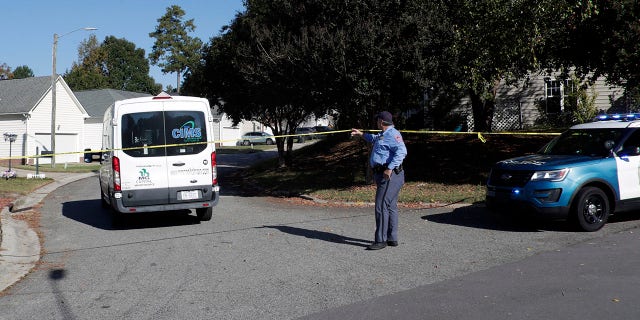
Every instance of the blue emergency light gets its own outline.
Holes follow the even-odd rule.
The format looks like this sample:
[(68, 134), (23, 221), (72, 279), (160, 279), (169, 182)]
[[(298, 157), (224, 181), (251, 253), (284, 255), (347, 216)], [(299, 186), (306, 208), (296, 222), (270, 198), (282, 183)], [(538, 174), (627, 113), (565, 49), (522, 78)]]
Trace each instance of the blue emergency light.
[(626, 121), (631, 121), (640, 119), (640, 113), (629, 113), (625, 114), (602, 114), (597, 116), (594, 120), (595, 121), (619, 120)]

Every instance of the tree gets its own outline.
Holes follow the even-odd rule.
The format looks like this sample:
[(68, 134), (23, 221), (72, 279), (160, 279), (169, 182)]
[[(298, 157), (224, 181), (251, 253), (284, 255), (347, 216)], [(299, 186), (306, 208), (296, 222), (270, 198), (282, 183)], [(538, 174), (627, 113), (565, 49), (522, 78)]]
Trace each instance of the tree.
[(452, 60), (453, 36), (451, 22), (446, 15), (444, 1), (409, 1), (361, 1), (353, 3), (332, 13), (340, 20), (333, 21), (339, 28), (331, 33), (339, 36), (338, 46), (334, 48), (335, 55), (331, 62), (331, 68), (339, 74), (339, 81), (332, 82), (337, 86), (330, 89), (338, 94), (334, 97), (344, 97), (344, 100), (336, 100), (336, 105), (346, 107), (339, 107), (340, 119), (345, 126), (359, 125), (366, 127), (370, 126), (372, 116), (381, 110), (387, 110), (397, 115), (404, 111), (417, 109), (427, 88), (435, 86), (451, 87), (452, 80), (450, 71), (457, 60)]
[(2, 63), (1, 65), (0, 63), (0, 80), (8, 80), (13, 78), (13, 72), (12, 74), (11, 69), (6, 63)]
[[(293, 10), (283, 10), (283, 2), (259, 1), (252, 1), (247, 4), (247, 13), (237, 16), (225, 35), (213, 39), (206, 50), (204, 66), (194, 70), (184, 83), (190, 92), (204, 84), (208, 85), (200, 92), (214, 101), (225, 101), (220, 108), (237, 122), (246, 119), (256, 120), (271, 128), (274, 135), (293, 134), (297, 126), (312, 113), (317, 106), (311, 97), (313, 92), (309, 87), (312, 81), (304, 52), (310, 52), (311, 41), (305, 43), (303, 35), (310, 30), (300, 26), (296, 16), (307, 13), (299, 6)], [(277, 138), (276, 142), (279, 153), (279, 165), (283, 167), (289, 164), (293, 140)]]
[(63, 77), (72, 90), (80, 91), (85, 90), (109, 88), (109, 82), (105, 73), (103, 73), (104, 61), (106, 58), (104, 52), (100, 49), (100, 45), (96, 36), (92, 34), (88, 39), (82, 41), (78, 47), (78, 61), (73, 63), (70, 71), (66, 71)]
[(13, 73), (14, 79), (21, 79), (30, 77), (34, 77), (34, 74), (32, 70), (28, 66), (24, 65), (23, 65), (16, 68)]
[(101, 47), (106, 58), (104, 61), (104, 71), (108, 79), (109, 87), (121, 90), (139, 92), (146, 92), (156, 94), (161, 91), (161, 86), (154, 81), (149, 75), (149, 63), (145, 56), (145, 49), (136, 48), (134, 44), (124, 39), (118, 39), (112, 36), (106, 37)]
[(459, 79), (458, 88), (468, 93), (471, 101), (474, 119), (475, 131), (490, 131), (498, 85), (502, 79), (509, 84), (514, 84), (530, 72), (539, 69), (538, 55), (545, 40), (554, 40), (546, 37), (550, 25), (555, 25), (552, 19), (560, 6), (555, 2), (526, 0), (521, 1), (503, 0), (460, 0), (450, 2), (450, 15), (454, 20), (455, 44), (455, 58), (459, 67), (452, 71)]
[(608, 83), (625, 87), (625, 95), (631, 98), (630, 104), (636, 104), (640, 99), (640, 66), (637, 62), (640, 58), (640, 5), (637, 1), (627, 0), (616, 1), (598, 0), (576, 2), (566, 1), (562, 13), (562, 24), (558, 25), (553, 36), (557, 41), (549, 42), (546, 48), (549, 56), (548, 63), (549, 68), (568, 70), (573, 70), (582, 77), (588, 77), (592, 80), (604, 75)]
[(156, 83), (149, 75), (149, 63), (145, 56), (144, 49), (136, 48), (134, 44), (123, 38), (119, 39), (108, 35), (102, 43), (98, 44), (97, 40), (93, 34), (88, 40), (81, 43), (78, 49), (79, 63), (74, 63), (71, 70), (64, 75), (65, 80), (73, 90), (83, 90), (107, 88), (129, 91), (156, 94), (161, 91), (161, 85)]
[[(371, 116), (382, 109), (398, 112), (418, 107), (426, 85), (442, 75), (448, 75), (447, 67), (439, 63), (446, 55), (452, 35), (441, 2), (403, 1), (380, 2), (376, 1), (293, 1), (289, 0), (267, 1), (253, 0), (246, 3), (247, 12), (238, 15), (221, 36), (213, 38), (203, 53), (203, 64), (186, 77), (184, 86), (185, 90), (206, 96), (213, 101), (225, 101), (221, 108), (236, 121), (243, 119), (256, 119), (273, 129), (274, 133), (292, 134), (299, 123), (312, 114), (322, 116), (333, 110), (337, 111), (339, 126), (348, 127), (353, 125), (370, 126)], [(280, 166), (288, 163), (291, 142), (287, 140), (287, 147), (284, 151), (284, 141), (279, 140)]]
[(154, 32), (148, 34), (149, 36), (156, 39), (149, 55), (152, 64), (158, 65), (163, 73), (171, 73), (175, 72), (177, 77), (177, 92), (180, 93), (180, 80), (183, 75), (200, 62), (200, 50), (202, 47), (202, 42), (198, 37), (192, 38), (187, 34), (195, 30), (195, 26), (192, 19), (185, 21), (183, 19), (185, 13), (178, 5), (173, 5), (167, 8), (165, 15), (158, 19), (158, 24)]

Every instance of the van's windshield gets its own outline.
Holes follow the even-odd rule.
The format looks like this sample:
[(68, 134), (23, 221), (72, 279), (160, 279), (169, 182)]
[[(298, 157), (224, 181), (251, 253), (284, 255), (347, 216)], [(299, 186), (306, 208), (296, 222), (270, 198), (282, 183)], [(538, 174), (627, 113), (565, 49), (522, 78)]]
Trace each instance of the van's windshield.
[(128, 155), (135, 157), (151, 157), (196, 154), (206, 149), (207, 138), (204, 112), (194, 111), (152, 111), (150, 112), (129, 113), (122, 116), (121, 134), (123, 151)]

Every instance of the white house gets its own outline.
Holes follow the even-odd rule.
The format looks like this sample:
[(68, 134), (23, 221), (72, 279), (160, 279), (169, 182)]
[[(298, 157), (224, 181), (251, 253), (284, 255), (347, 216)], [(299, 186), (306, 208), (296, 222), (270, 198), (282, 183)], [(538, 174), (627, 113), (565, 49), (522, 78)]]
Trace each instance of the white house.
[[(0, 134), (12, 133), (17, 135), (16, 141), (11, 144), (7, 141), (0, 141), (0, 162), (7, 165), (11, 150), (12, 164), (34, 163), (36, 154), (51, 150), (51, 125), (52, 110), (51, 77), (46, 76), (21, 79), (0, 81)], [(78, 162), (83, 158), (82, 149), (85, 131), (84, 120), (89, 116), (61, 76), (57, 77), (56, 84), (56, 116), (55, 123), (56, 163)], [(40, 158), (40, 163), (50, 163), (50, 158)]]

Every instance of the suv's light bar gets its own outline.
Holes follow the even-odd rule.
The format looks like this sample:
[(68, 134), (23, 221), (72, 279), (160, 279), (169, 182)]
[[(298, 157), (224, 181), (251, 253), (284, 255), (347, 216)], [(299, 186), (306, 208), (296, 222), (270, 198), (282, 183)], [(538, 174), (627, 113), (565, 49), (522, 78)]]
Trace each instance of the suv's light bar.
[(626, 121), (640, 120), (640, 113), (627, 113), (623, 114), (602, 114), (597, 116), (594, 120), (595, 121), (619, 120)]

